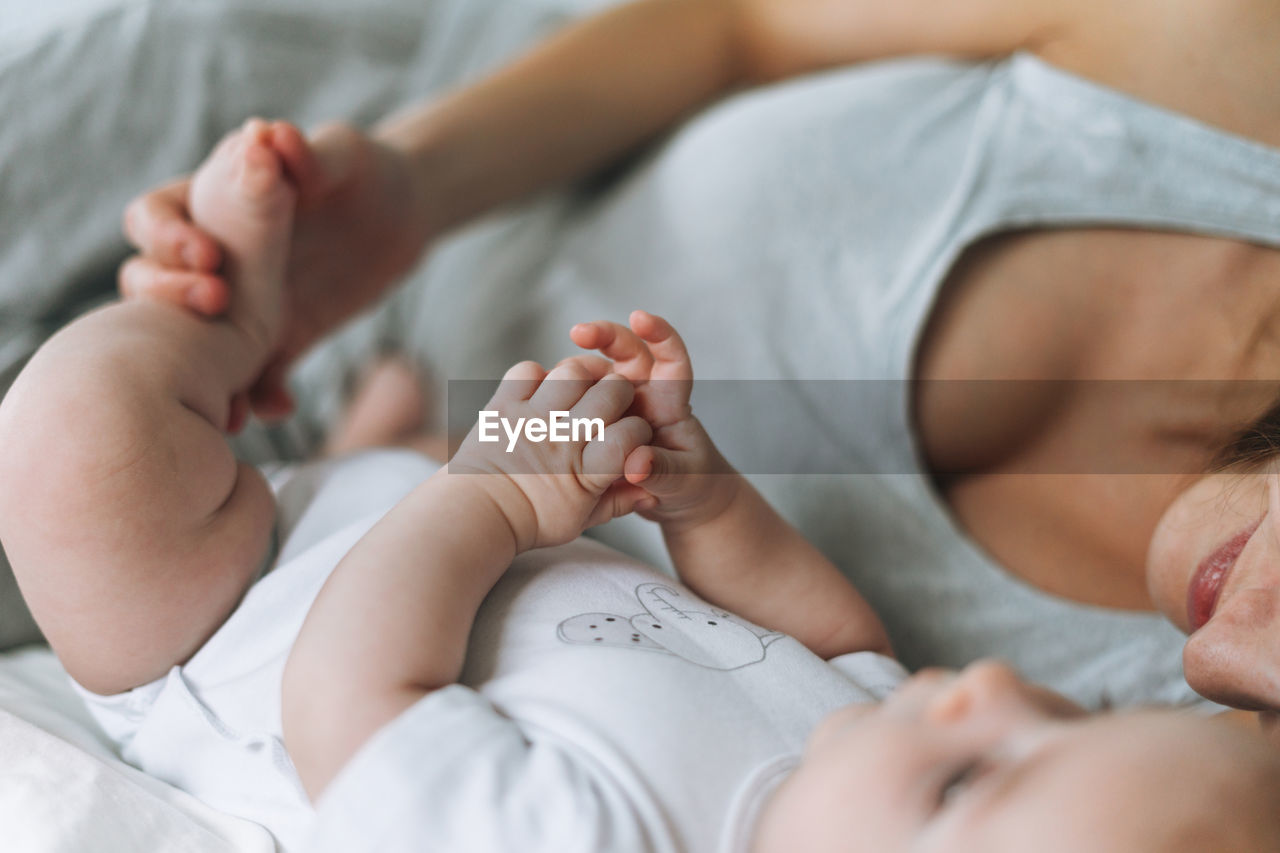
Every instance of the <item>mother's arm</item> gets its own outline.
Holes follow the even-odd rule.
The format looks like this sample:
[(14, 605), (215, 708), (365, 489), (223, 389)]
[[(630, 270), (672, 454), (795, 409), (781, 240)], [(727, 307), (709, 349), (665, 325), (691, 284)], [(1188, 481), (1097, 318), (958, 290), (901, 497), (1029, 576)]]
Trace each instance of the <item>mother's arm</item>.
[[(319, 338), (376, 299), (411, 267), (433, 238), (503, 204), (599, 169), (654, 137), (691, 112), (734, 89), (839, 65), (909, 52), (994, 55), (1037, 46), (1063, 29), (1065, 0), (677, 0), (640, 0), (580, 21), (477, 84), (404, 110), (367, 134), (336, 124), (313, 135), (310, 166), (294, 176), (301, 193), (290, 275), (296, 324), (286, 335), (276, 366), (264, 375), (255, 404), (261, 415), (288, 408), (281, 394), (282, 368)], [(126, 231), (141, 253), (121, 269), (124, 295), (167, 299), (216, 315), (227, 302), (218, 246), (190, 224), (186, 206), (187, 183), (182, 179), (140, 197), (126, 212)]]
[(833, 66), (897, 54), (932, 51), (966, 55), (993, 55), (1031, 46), (1058, 26), (1050, 8), (1063, 0), (898, 0), (892, 4), (876, 0), (640, 0), (581, 21), (481, 82), (438, 101), (418, 106), (384, 124), (377, 134), (413, 156), (422, 191), (431, 198), (434, 225), (445, 229), (527, 193), (592, 172), (666, 129), (682, 117), (731, 90)]

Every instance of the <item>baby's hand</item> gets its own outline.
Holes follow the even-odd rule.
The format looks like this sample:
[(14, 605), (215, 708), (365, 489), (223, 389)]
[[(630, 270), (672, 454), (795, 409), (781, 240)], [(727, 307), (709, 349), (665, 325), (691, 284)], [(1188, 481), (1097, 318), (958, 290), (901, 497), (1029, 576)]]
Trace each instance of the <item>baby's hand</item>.
[[(512, 442), (505, 426), (497, 429), (498, 441), (481, 441), (480, 423), (472, 429), (448, 465), (449, 476), (468, 477), (491, 497), (511, 525), (518, 552), (569, 542), (586, 528), (631, 511), (643, 492), (614, 488), (622, 476), (625, 459), (652, 438), (652, 429), (642, 417), (626, 414), (636, 396), (634, 385), (621, 375), (610, 372), (608, 363), (600, 359), (568, 359), (549, 372), (534, 362), (522, 362), (508, 371), (486, 409), (495, 423), (500, 417), (521, 434)], [(550, 421), (552, 412), (568, 412), (570, 419), (599, 419), (604, 430), (585, 429), (570, 433), (568, 441), (533, 440), (529, 433), (514, 427), (520, 419)]]
[(635, 448), (624, 462), (625, 483), (644, 492), (643, 498), (615, 486), (620, 501), (630, 504), (645, 517), (668, 526), (693, 527), (719, 515), (733, 500), (741, 481), (740, 475), (725, 461), (698, 420), (693, 416), (690, 401), (693, 373), (687, 349), (677, 332), (662, 318), (637, 309), (629, 317), (630, 328), (608, 322), (583, 323), (572, 328), (570, 336), (579, 347), (597, 350), (614, 361), (613, 369), (636, 385), (635, 399), (630, 411), (646, 420), (653, 430), (652, 443)]

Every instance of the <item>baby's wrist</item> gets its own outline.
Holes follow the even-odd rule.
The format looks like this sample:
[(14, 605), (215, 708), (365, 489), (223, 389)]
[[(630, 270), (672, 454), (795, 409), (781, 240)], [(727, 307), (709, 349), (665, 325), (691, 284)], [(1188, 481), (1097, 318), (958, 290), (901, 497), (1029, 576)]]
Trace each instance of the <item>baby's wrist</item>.
[(725, 462), (723, 468), (697, 475), (701, 486), (689, 500), (677, 504), (660, 517), (660, 523), (664, 536), (668, 539), (685, 535), (714, 522), (728, 513), (740, 499), (745, 481), (739, 473)]
[(486, 510), (495, 533), (502, 530), (509, 533), (513, 556), (532, 549), (537, 539), (537, 515), (533, 505), (520, 487), (506, 474), (471, 465), (464, 459), (455, 458), (447, 464), (446, 469), (452, 489), (458, 490), (458, 500), (477, 502)]

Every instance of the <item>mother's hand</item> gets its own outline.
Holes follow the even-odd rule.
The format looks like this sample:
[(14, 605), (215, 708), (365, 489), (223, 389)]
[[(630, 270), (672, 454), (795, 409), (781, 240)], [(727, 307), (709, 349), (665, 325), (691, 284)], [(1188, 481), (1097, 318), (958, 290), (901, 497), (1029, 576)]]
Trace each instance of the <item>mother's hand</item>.
[[(307, 138), (290, 123), (272, 122), (270, 133), (300, 194), (286, 282), (285, 329), (279, 351), (248, 394), (253, 410), (266, 419), (288, 415), (294, 406), (283, 382), (289, 365), (310, 346), (377, 299), (414, 265), (433, 235), (432, 219), (408, 154), (352, 127), (340, 124), (326, 125)], [(217, 243), (193, 225), (188, 205), (189, 179), (184, 177), (159, 187), (135, 199), (124, 212), (125, 234), (139, 253), (126, 261), (119, 273), (119, 287), (124, 298), (147, 298), (183, 305), (210, 317), (226, 311), (233, 294), (221, 274), (223, 256)]]

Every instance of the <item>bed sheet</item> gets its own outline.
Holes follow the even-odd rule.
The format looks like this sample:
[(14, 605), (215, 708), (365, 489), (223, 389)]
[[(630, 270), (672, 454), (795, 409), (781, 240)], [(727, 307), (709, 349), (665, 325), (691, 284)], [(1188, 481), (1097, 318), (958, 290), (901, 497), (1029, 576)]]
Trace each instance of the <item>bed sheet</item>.
[(277, 848), (269, 833), (258, 825), (217, 812), (184, 793), (122, 762), (72, 690), (66, 673), (48, 648), (31, 647), (0, 655), (0, 793), (0, 826), (4, 826), (4, 849), (10, 853), (137, 853), (144, 850), (171, 853), (273, 853)]

